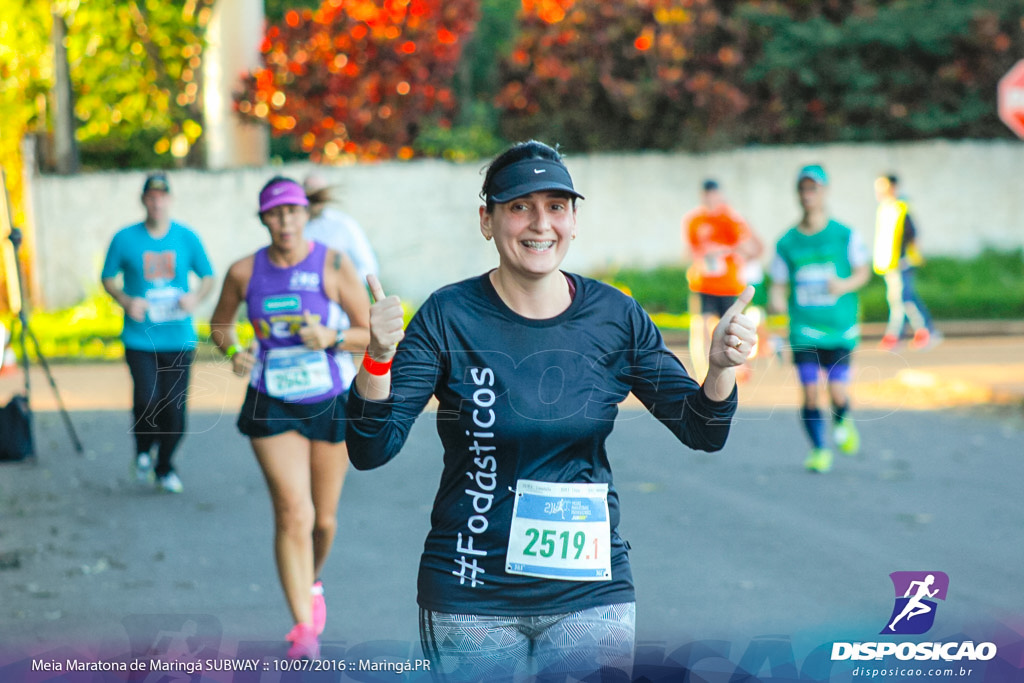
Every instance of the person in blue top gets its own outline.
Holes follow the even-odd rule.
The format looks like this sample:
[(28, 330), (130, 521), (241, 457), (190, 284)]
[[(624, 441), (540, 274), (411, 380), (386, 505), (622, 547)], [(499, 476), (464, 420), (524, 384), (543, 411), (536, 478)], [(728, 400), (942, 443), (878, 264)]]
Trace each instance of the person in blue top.
[[(141, 198), (146, 214), (144, 221), (121, 229), (112, 239), (102, 268), (101, 279), (104, 288), (124, 310), (123, 341), (126, 361), (133, 381), (133, 432), (135, 441), (134, 472), (139, 481), (155, 481), (158, 487), (170, 493), (180, 493), (184, 487), (174, 469), (172, 459), (186, 429), (186, 402), (190, 371), (197, 339), (193, 318), (194, 309), (214, 290), (213, 270), (199, 237), (189, 228), (170, 219), (171, 195), (166, 175), (156, 172), (145, 179)], [(189, 278), (193, 274), (199, 278), (198, 286), (193, 288)], [(155, 466), (153, 460), (153, 447), (157, 449)]]
[(495, 243), (499, 264), (491, 271), (433, 292), (404, 331), (400, 298), (385, 295), (376, 277), (367, 278), (371, 288), (370, 343), (347, 403), (350, 462), (359, 470), (380, 467), (399, 453), (415, 420), (432, 396), (438, 400), (437, 428), (443, 447), (443, 470), (420, 563), (418, 590), (421, 643), (435, 674), (455, 680), (499, 680), (528, 673), (584, 676), (604, 668), (630, 670), (635, 632), (635, 595), (625, 540), (618, 535), (619, 502), (605, 445), (621, 403), (631, 391), (684, 445), (711, 452), (723, 448), (736, 406), (735, 369), (747, 359), (756, 337), (752, 322), (740, 313), (754, 292), (750, 287), (724, 314), (712, 338), (708, 373), (702, 387), (667, 348), (647, 313), (630, 297), (603, 283), (559, 270), (577, 230), (576, 201), (581, 198), (558, 151), (533, 140), (511, 147), (489, 164), (481, 194), (478, 226), (484, 238)]

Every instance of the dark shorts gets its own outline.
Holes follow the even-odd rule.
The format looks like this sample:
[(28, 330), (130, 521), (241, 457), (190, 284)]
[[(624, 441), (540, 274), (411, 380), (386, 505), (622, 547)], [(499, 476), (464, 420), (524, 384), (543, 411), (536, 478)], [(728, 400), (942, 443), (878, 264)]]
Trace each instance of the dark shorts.
[(797, 368), (800, 379), (803, 384), (812, 384), (817, 383), (820, 369), (825, 369), (827, 380), (844, 383), (849, 381), (850, 364), (853, 353), (852, 349), (840, 348), (793, 347), (792, 351), (793, 361)]
[(338, 443), (345, 441), (345, 407), (347, 392), (333, 398), (314, 403), (304, 403), (286, 402), (259, 392), (249, 385), (236, 425), (241, 433), (251, 438), (265, 438), (294, 430), (310, 440)]
[(721, 318), (732, 304), (737, 300), (737, 296), (718, 295), (702, 293), (699, 293), (701, 310), (702, 315), (714, 315)]

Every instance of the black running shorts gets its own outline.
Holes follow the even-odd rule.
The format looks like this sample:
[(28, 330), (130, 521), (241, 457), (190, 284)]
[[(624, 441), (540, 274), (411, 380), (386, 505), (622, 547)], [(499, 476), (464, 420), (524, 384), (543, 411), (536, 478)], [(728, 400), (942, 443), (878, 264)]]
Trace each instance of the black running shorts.
[(249, 386), (236, 424), (241, 433), (251, 438), (263, 438), (294, 431), (311, 440), (339, 443), (345, 440), (345, 407), (347, 392), (326, 400), (314, 403), (299, 403), (283, 401), (260, 392)]

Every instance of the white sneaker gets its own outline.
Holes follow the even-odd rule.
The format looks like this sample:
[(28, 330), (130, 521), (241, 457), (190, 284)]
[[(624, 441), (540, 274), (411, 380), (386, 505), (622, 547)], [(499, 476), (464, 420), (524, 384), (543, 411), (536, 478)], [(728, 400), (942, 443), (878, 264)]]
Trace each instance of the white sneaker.
[(147, 453), (139, 453), (136, 457), (132, 467), (136, 480), (141, 483), (149, 483), (153, 482), (154, 478), (153, 464), (151, 456)]
[(179, 477), (173, 471), (165, 475), (156, 478), (156, 485), (164, 491), (170, 493), (181, 493), (183, 490), (183, 485)]

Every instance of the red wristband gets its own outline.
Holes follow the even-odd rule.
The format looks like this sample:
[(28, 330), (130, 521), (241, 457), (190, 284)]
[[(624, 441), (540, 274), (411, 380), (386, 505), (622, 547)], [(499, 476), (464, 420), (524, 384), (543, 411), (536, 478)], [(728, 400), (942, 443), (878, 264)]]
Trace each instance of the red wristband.
[(378, 362), (371, 358), (368, 352), (364, 354), (364, 355), (362, 364), (369, 374), (376, 376), (382, 376), (390, 372), (392, 364), (393, 358), (385, 362)]

